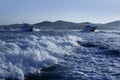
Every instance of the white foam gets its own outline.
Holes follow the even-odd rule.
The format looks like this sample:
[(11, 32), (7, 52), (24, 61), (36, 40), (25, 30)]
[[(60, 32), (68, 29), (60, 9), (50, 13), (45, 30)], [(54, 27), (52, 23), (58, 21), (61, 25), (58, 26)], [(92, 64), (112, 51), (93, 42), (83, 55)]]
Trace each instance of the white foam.
[[(75, 55), (74, 52), (77, 48), (79, 52), (80, 51), (84, 51), (87, 52), (87, 51), (92, 53), (93, 50), (99, 50), (97, 49), (89, 49), (85, 47), (80, 46), (77, 42), (78, 41), (84, 41), (91, 42), (95, 43), (98, 42), (102, 45), (108, 45), (109, 47), (110, 48), (115, 49), (119, 49), (120, 45), (119, 43), (120, 39), (120, 36), (116, 34), (110, 33), (99, 33), (95, 32), (97, 33), (83, 33), (75, 34), (60, 36), (50, 36), (28, 35), (22, 35), (22, 37), (17, 37), (17, 39), (12, 39), (8, 38), (8, 40), (1, 39), (0, 42), (0, 79), (4, 79), (3, 80), (8, 77), (15, 79), (23, 80), (25, 75), (29, 73), (40, 73), (41, 69), (44, 67), (48, 67), (59, 63), (57, 62), (62, 61), (63, 56), (66, 55)], [(16, 36), (12, 35), (16, 38)], [(91, 60), (95, 61), (94, 59)], [(118, 64), (117, 66), (119, 66)], [(81, 37), (78, 37), (79, 36)]]
[(64, 54), (70, 55), (72, 51), (72, 49), (78, 45), (74, 42), (77, 40), (81, 40), (81, 38), (79, 38), (76, 36), (70, 36), (58, 37), (54, 37), (46, 36), (38, 37), (34, 35), (29, 35), (31, 36), (27, 36), (13, 40), (9, 42), (1, 40), (0, 41), (0, 74), (0, 79), (4, 79), (8, 77), (12, 78), (13, 79), (17, 79), (22, 80), (24, 79), (24, 75), (30, 73), (40, 73), (40, 70), (44, 67), (48, 67), (59, 62), (61, 56), (66, 55)]

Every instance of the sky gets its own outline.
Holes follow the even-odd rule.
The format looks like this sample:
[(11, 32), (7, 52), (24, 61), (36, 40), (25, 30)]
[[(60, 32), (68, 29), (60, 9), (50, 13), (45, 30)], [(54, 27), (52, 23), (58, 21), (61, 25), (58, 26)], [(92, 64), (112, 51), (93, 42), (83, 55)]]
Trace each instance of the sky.
[(1, 25), (8, 24), (19, 23), (23, 23), (23, 22), (32, 24), (35, 23), (45, 21), (53, 21), (62, 20), (76, 22), (86, 22), (101, 23), (112, 22), (110, 21), (120, 20), (120, 0), (0, 0), (0, 23)]

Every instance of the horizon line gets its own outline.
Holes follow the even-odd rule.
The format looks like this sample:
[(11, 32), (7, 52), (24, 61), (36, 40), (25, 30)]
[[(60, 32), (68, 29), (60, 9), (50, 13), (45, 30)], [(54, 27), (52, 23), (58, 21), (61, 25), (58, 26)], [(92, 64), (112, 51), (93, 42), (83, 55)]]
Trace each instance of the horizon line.
[(12, 23), (4, 24), (0, 24), (0, 26), (3, 25), (7, 25), (20, 24), (26, 23), (31, 25), (44, 22), (46, 21), (54, 23), (54, 22), (61, 21), (69, 22), (76, 23), (87, 23), (85, 22), (96, 24), (104, 24), (113, 22), (120, 21), (120, 20), (116, 20), (107, 22), (100, 22), (102, 23), (98, 22), (92, 22), (86, 21), (78, 22), (66, 20), (61, 20), (57, 19), (59, 20), (53, 20), (55, 21), (49, 20), (44, 20), (39, 22), (33, 23), (26, 22), (24, 21), (20, 23), (16, 22), (18, 23)]

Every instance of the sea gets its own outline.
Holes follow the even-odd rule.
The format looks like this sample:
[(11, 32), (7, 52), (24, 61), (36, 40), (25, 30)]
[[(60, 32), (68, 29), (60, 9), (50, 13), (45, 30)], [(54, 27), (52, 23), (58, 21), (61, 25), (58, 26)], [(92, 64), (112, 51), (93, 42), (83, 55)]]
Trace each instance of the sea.
[(0, 32), (0, 80), (120, 80), (120, 32), (118, 31), (107, 31), (87, 32), (82, 32), (78, 30), (76, 31), (59, 30), (59, 31), (52, 30), (50, 31), (44, 31), (24, 32)]

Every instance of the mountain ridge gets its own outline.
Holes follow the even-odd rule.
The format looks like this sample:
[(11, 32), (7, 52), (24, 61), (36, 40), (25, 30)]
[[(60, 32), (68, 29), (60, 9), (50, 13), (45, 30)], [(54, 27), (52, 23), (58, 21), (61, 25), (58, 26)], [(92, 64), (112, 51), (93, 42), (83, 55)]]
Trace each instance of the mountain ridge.
[[(81, 29), (85, 26), (87, 25), (92, 26), (96, 26), (98, 30), (99, 29), (119, 29), (120, 31), (120, 20), (117, 20), (112, 22), (101, 24), (103, 23), (97, 23), (85, 22), (77, 23), (68, 21), (58, 20), (53, 22), (49, 21), (45, 21), (33, 24), (30, 25), (34, 27), (34, 28), (38, 28), (42, 30), (43, 28), (43, 30), (48, 29), (49, 31), (49, 29), (53, 30), (64, 29)], [(23, 25), (21, 24), (12, 24), (8, 25), (1, 25), (0, 28), (4, 26), (5, 28), (5, 26), (8, 27), (8, 26), (11, 27), (11, 26), (14, 27), (19, 27)]]

